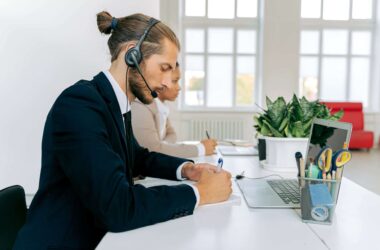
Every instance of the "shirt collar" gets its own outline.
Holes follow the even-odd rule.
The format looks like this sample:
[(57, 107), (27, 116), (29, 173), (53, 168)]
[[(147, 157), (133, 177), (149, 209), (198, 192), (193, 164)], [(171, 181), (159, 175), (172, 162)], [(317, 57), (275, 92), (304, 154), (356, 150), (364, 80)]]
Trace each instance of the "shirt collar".
[(112, 87), (116, 96), (122, 115), (123, 114), (130, 111), (131, 109), (131, 107), (130, 107), (127, 95), (125, 94), (118, 83), (109, 71), (110, 70), (104, 70), (103, 72), (111, 84)]

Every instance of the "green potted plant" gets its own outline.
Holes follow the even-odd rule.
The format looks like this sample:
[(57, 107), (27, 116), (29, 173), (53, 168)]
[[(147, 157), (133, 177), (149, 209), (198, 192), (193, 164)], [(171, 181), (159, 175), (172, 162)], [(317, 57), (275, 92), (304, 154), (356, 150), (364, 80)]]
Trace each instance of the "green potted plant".
[(266, 160), (262, 162), (264, 167), (272, 170), (287, 171), (294, 171), (296, 166), (294, 158), (295, 152), (299, 151), (305, 156), (307, 148), (307, 144), (313, 119), (316, 118), (334, 120), (339, 120), (343, 115), (343, 110), (331, 115), (329, 109), (322, 103), (318, 101), (308, 101), (305, 97), (299, 98), (294, 94), (292, 99), (287, 103), (283, 97), (278, 97), (274, 102), (267, 97), (266, 100), (267, 109), (259, 113), (255, 114), (254, 118), (255, 122), (255, 128), (260, 140), (265, 140)]

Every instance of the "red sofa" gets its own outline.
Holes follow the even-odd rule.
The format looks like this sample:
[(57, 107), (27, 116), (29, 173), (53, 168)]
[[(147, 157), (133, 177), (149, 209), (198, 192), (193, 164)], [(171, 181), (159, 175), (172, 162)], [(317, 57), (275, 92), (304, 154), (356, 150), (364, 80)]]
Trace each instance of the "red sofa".
[(331, 110), (332, 114), (342, 109), (344, 110), (344, 114), (341, 121), (346, 122), (352, 123), (353, 129), (350, 142), (349, 149), (369, 149), (373, 147), (374, 141), (374, 133), (371, 131), (364, 131), (364, 116), (362, 103), (358, 102), (322, 102)]

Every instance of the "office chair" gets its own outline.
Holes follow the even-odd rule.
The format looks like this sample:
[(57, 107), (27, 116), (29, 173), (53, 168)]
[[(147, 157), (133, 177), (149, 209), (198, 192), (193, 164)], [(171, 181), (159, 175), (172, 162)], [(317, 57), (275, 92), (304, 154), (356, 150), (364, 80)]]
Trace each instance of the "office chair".
[(25, 222), (26, 219), (27, 209), (24, 189), (18, 185), (14, 185), (6, 188), (0, 191), (0, 250), (11, 250), (15, 241), (18, 232)]

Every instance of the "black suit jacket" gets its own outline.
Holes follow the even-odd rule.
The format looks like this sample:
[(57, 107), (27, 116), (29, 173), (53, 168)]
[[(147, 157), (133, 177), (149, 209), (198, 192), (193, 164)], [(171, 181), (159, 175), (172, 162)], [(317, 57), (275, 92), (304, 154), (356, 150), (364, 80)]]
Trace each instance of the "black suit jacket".
[(119, 232), (145, 226), (190, 214), (192, 214), (196, 200), (193, 190), (189, 185), (146, 187), (131, 184), (128, 168), (133, 167), (133, 176), (142, 175), (175, 180), (177, 167), (187, 160), (153, 152), (139, 146), (135, 139), (133, 143), (135, 155), (134, 165), (129, 167), (123, 120), (117, 99), (110, 83), (103, 73), (99, 73), (91, 82), (83, 80), (68, 88), (59, 96), (49, 113), (45, 125), (42, 143), (42, 164), (38, 191), (30, 207), (26, 223), (18, 235), (14, 249), (94, 249), (107, 231)]

